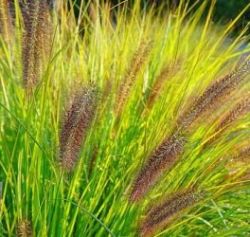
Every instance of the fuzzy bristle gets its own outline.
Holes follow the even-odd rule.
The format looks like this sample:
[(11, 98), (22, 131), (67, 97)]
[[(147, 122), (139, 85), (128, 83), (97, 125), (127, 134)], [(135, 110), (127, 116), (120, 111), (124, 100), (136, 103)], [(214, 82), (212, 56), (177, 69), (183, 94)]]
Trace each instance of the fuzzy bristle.
[(50, 18), (50, 7), (46, 1), (40, 0), (30, 1), (24, 4), (22, 14), (23, 12), (23, 16), (25, 32), (23, 38), (23, 47), (22, 51), (23, 61), (23, 76), (24, 86), (29, 90), (33, 88), (37, 83), (41, 74), (42, 64), (45, 60), (48, 54), (48, 50), (50, 46), (50, 40), (52, 29)]
[(31, 237), (33, 236), (31, 222), (27, 220), (23, 220), (19, 222), (17, 228), (17, 236), (20, 237)]
[(223, 116), (220, 122), (216, 128), (214, 133), (212, 137), (204, 144), (204, 148), (216, 141), (225, 130), (236, 121), (245, 115), (250, 112), (250, 99), (248, 97), (244, 98), (238, 103), (234, 106), (232, 110), (231, 110)]
[(241, 100), (227, 115), (223, 118), (218, 127), (217, 130), (221, 129), (227, 126), (238, 119), (240, 117), (245, 115), (245, 114), (250, 112), (250, 99), (247, 95), (247, 97)]
[(85, 140), (88, 131), (93, 121), (95, 115), (97, 103), (97, 95), (95, 87), (86, 87), (80, 91), (76, 92), (74, 96), (71, 104), (65, 112), (63, 124), (61, 129), (60, 140), (60, 159), (61, 165), (64, 170), (68, 172), (72, 171), (75, 166), (80, 150), (82, 144)]
[(0, 3), (0, 33), (4, 35), (5, 40), (8, 42), (10, 41), (13, 29), (12, 20), (11, 9), (11, 5), (9, 0), (1, 0)]
[(157, 77), (153, 85), (146, 103), (146, 107), (149, 109), (150, 109), (160, 94), (165, 81), (170, 79), (179, 71), (180, 67), (180, 65), (178, 61), (177, 63), (168, 65), (164, 67), (160, 73)]
[[(170, 169), (175, 164), (182, 152), (185, 144), (185, 138), (179, 133), (185, 133), (189, 126), (204, 112), (209, 109), (223, 97), (231, 92), (248, 74), (250, 67), (250, 61), (246, 61), (242, 66), (222, 79), (216, 82), (206, 90), (186, 112), (177, 120), (178, 128), (173, 131), (180, 131), (174, 133), (174, 135), (167, 138), (162, 143), (150, 156), (148, 160), (138, 175), (134, 182), (130, 198), (131, 201), (137, 201), (141, 199), (149, 189), (159, 178), (163, 172)], [(233, 122), (239, 115), (243, 114), (249, 110), (249, 98), (236, 107), (225, 119), (223, 123)]]
[(249, 72), (250, 68), (250, 60), (247, 60), (242, 66), (238, 68), (233, 72), (212, 84), (201, 96), (197, 98), (197, 99), (191, 107), (187, 109), (187, 111), (182, 115), (178, 121), (178, 124), (182, 127), (187, 128), (199, 117), (205, 112), (212, 109), (217, 104), (231, 94), (233, 90), (237, 88), (242, 81), (246, 78)]
[[(250, 170), (249, 166), (250, 156), (250, 146), (249, 144), (245, 144), (240, 147), (234, 149), (236, 150), (233, 155), (229, 157), (227, 164), (226, 162), (226, 167), (228, 171), (228, 175), (225, 177), (231, 179), (237, 177), (235, 178), (239, 181), (250, 181)], [(242, 174), (242, 169), (246, 169), (245, 170)]]
[(174, 134), (161, 143), (158, 147), (150, 156), (148, 160), (145, 165), (139, 173), (133, 184), (130, 200), (132, 202), (140, 200), (159, 178), (163, 172), (171, 168), (175, 164), (183, 150), (184, 149), (185, 139), (182, 135), (178, 134)]
[(129, 66), (124, 79), (123, 80), (118, 90), (117, 101), (115, 111), (116, 109), (116, 114), (119, 116), (125, 103), (126, 99), (129, 95), (132, 87), (135, 82), (135, 80), (139, 73), (146, 59), (149, 54), (151, 47), (151, 42), (145, 42), (143, 41), (140, 45), (138, 49), (135, 53)]
[(243, 162), (247, 164), (250, 160), (250, 145), (246, 145), (241, 148), (239, 149), (238, 150), (234, 156), (233, 156), (231, 160), (232, 162), (239, 161)]
[(202, 197), (201, 193), (198, 192), (192, 189), (191, 189), (186, 190), (181, 192), (177, 192), (173, 194), (160, 204), (158, 205), (153, 206), (146, 214), (146, 215), (145, 219), (141, 222), (139, 233), (140, 231), (140, 236), (145, 237), (153, 236), (154, 233), (160, 229), (166, 227), (164, 226), (168, 225), (184, 210), (191, 207), (200, 201)]

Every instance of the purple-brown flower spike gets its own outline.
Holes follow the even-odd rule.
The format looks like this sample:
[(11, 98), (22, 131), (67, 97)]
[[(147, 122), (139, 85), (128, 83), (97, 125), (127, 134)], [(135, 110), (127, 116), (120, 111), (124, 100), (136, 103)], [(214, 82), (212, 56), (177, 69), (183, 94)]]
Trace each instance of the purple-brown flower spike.
[[(233, 72), (222, 79), (212, 84), (195, 102), (177, 121), (178, 126), (172, 136), (166, 138), (153, 152), (149, 157), (144, 166), (141, 170), (133, 183), (132, 188), (130, 199), (132, 201), (137, 201), (141, 199), (146, 193), (156, 182), (163, 173), (173, 167), (176, 162), (183, 151), (185, 143), (185, 137), (180, 133), (185, 133), (190, 125), (199, 117), (206, 111), (212, 108), (219, 101), (225, 96), (231, 93), (238, 85), (241, 82), (246, 78), (249, 72), (250, 68), (250, 61), (246, 61), (240, 68), (238, 68)], [(237, 109), (242, 112), (249, 106), (244, 106)]]
[(117, 101), (115, 110), (118, 117), (119, 117), (125, 103), (131, 91), (131, 89), (135, 82), (136, 78), (137, 77), (139, 73), (149, 54), (151, 47), (151, 42), (145, 42), (143, 41), (140, 45), (138, 49), (135, 53), (133, 57), (129, 67), (126, 73), (125, 77), (121, 83), (121, 84), (118, 90)]
[(214, 135), (212, 136), (210, 140), (209, 140), (204, 144), (204, 148), (205, 147), (209, 145), (218, 139), (223, 131), (224, 131), (236, 121), (242, 117), (243, 117), (248, 113), (250, 112), (250, 98), (247, 96), (241, 100), (227, 113), (223, 116), (220, 122), (216, 128), (215, 131)]
[(13, 19), (12, 20), (11, 10), (10, 1), (8, 0), (1, 0), (0, 3), (0, 33), (4, 35), (5, 40), (8, 42), (11, 40), (11, 36), (13, 32), (13, 27), (12, 23)]
[(148, 237), (153, 236), (156, 232), (170, 224), (176, 217), (181, 214), (184, 210), (189, 208), (196, 204), (201, 200), (203, 195), (200, 193), (192, 189), (188, 189), (181, 192), (179, 191), (173, 194), (160, 204), (154, 206), (147, 212), (145, 217), (140, 226), (139, 232), (141, 237)]
[(52, 27), (50, 19), (50, 7), (47, 1), (43, 0), (35, 0), (33, 1), (29, 1), (23, 5), (23, 12), (24, 30), (22, 54), (23, 66), (23, 80), (25, 88), (29, 91), (32, 90), (38, 81), (40, 76), (43, 61), (45, 61), (45, 57), (50, 53), (48, 53), (51, 43), (50, 41), (51, 37)]
[(250, 95), (247, 95), (245, 99), (244, 97), (239, 103), (235, 105), (233, 109), (227, 114), (223, 118), (218, 127), (217, 130), (220, 130), (227, 127), (229, 125), (241, 117), (245, 115), (250, 112)]
[(152, 108), (152, 107), (155, 102), (157, 98), (160, 94), (165, 81), (169, 80), (174, 76), (176, 75), (180, 68), (180, 59), (178, 62), (172, 63), (167, 65), (163, 68), (153, 84), (152, 88), (151, 88), (149, 96), (146, 102), (146, 106), (148, 109)]
[(163, 172), (173, 167), (183, 150), (185, 142), (185, 138), (180, 134), (176, 133), (171, 136), (161, 143), (153, 152), (148, 160), (145, 165), (139, 173), (134, 182), (132, 186), (132, 191), (130, 197), (130, 201), (134, 202), (135, 201), (139, 201), (146, 193), (155, 183), (159, 178)]
[(221, 79), (212, 84), (201, 96), (197, 98), (193, 105), (179, 118), (178, 123), (180, 127), (186, 129), (199, 117), (205, 112), (215, 107), (215, 105), (222, 101), (225, 97), (230, 95), (235, 88), (249, 75), (250, 67), (250, 60), (247, 60), (243, 65), (236, 69), (231, 73), (227, 75)]
[(91, 86), (82, 89), (74, 94), (72, 101), (65, 112), (64, 118), (61, 130), (60, 139), (60, 160), (62, 168), (67, 172), (69, 172), (73, 170), (77, 162), (81, 147), (85, 140), (89, 129), (94, 119), (96, 111), (97, 105), (97, 92), (95, 87)]
[(31, 237), (33, 236), (32, 229), (30, 221), (26, 220), (23, 220), (19, 222), (17, 228), (17, 236), (20, 237)]

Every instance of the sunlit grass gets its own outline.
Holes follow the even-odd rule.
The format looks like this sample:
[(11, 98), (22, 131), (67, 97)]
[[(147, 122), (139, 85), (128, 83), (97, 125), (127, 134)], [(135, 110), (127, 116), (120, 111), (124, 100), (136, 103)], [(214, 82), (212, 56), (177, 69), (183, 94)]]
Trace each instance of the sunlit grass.
[[(235, 121), (213, 142), (206, 145), (213, 135), (221, 120), (243, 96), (250, 93), (249, 78), (235, 87), (235, 91), (214, 109), (207, 112), (189, 129), (184, 151), (176, 165), (163, 175), (142, 201), (132, 204), (129, 200), (132, 183), (147, 157), (163, 139), (170, 135), (177, 123), (178, 118), (211, 83), (233, 71), (242, 55), (249, 51), (248, 45), (244, 50), (239, 51), (240, 46), (246, 44), (244, 33), (233, 39), (229, 39), (228, 35), (232, 30), (237, 19), (224, 26), (216, 27), (212, 21), (213, 4), (205, 1), (198, 10), (190, 15), (184, 0), (174, 12), (162, 11), (157, 14), (154, 10), (141, 11), (138, 0), (132, 9), (122, 8), (111, 13), (108, 5), (92, 6), (92, 14), (87, 14), (86, 6), (80, 13), (80, 19), (76, 21), (72, 11), (67, 11), (62, 7), (53, 12), (53, 34), (49, 54), (38, 83), (29, 96), (23, 84), (22, 65), (22, 35), (23, 29), (19, 10), (16, 9), (17, 18), (12, 21), (16, 23), (15, 35), (7, 39), (3, 31), (0, 36), (0, 180), (3, 184), (3, 193), (0, 202), (0, 236), (15, 236), (21, 222), (28, 220), (35, 236), (87, 236), (91, 237), (116, 236), (136, 236), (140, 222), (147, 209), (172, 193), (193, 186), (197, 187), (205, 196), (193, 207), (184, 211), (167, 226), (159, 231), (157, 236), (246, 236), (250, 234), (249, 212), (250, 206), (249, 183), (249, 162), (241, 162), (231, 158), (238, 155), (237, 151), (244, 146), (249, 146), (250, 112)], [(99, 104), (96, 117), (89, 131), (74, 171), (68, 174), (62, 171), (59, 161), (59, 137), (63, 112), (75, 90), (91, 83), (98, 87)], [(165, 68), (169, 68), (158, 91), (153, 104), (148, 107), (148, 99), (159, 76)], [(133, 68), (133, 58), (139, 58), (139, 69), (133, 71), (131, 84), (125, 94), (120, 88)], [(204, 22), (201, 19), (206, 4), (212, 4)], [(123, 101), (118, 113), (117, 102), (121, 96)], [(147, 52), (143, 53), (142, 47), (147, 47)]]

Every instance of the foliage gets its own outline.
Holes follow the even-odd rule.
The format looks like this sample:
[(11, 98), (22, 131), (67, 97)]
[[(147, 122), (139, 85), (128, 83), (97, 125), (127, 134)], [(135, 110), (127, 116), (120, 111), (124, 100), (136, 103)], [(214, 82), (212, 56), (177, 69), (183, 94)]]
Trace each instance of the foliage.
[[(111, 13), (108, 5), (93, 5), (90, 16), (84, 9), (79, 12), (79, 21), (75, 20), (72, 8), (69, 12), (64, 5), (52, 12), (53, 34), (46, 43), (49, 49), (45, 58), (33, 50), (27, 59), (35, 67), (38, 59), (40, 72), (29, 90), (24, 86), (23, 69), (24, 65), (23, 50), (30, 51), (24, 47), (25, 26), (17, 2), (12, 37), (2, 32), (0, 39), (0, 178), (3, 183), (3, 193), (0, 197), (0, 236), (36, 236), (83, 236), (89, 237), (118, 236), (136, 236), (149, 227), (148, 235), (161, 236), (248, 236), (250, 232), (249, 213), (250, 204), (249, 181), (249, 138), (250, 116), (247, 98), (249, 94), (249, 60), (241, 54), (249, 52), (249, 46), (240, 52), (239, 48), (245, 43), (242, 37), (244, 32), (234, 39), (227, 38), (239, 18), (218, 29), (211, 20), (213, 5), (209, 7), (205, 22), (200, 22), (208, 1), (206, 1), (190, 16), (183, 4), (164, 17), (153, 10), (142, 12), (138, 0), (129, 11), (124, 8), (112, 13), (116, 15), (116, 22), (111, 21)], [(174, 162), (169, 169), (164, 171), (139, 202), (129, 199), (137, 176), (144, 168), (152, 154), (160, 144), (177, 131), (184, 140)], [(88, 96), (78, 100), (78, 91), (86, 91), (89, 85), (94, 86), (97, 105), (93, 105)], [(70, 171), (64, 169), (61, 154), (66, 150), (71, 157)], [(41, 27), (47, 27), (39, 17), (30, 17), (33, 27), (38, 19)], [(164, 151), (172, 150), (166, 145)], [(34, 13), (39, 14), (39, 6)], [(45, 40), (37, 36), (35, 40)], [(31, 34), (38, 33), (31, 29)]]
[[(249, 2), (248, 0), (217, 0), (213, 14), (213, 20), (217, 23), (223, 24), (232, 20), (236, 18), (236, 17), (244, 8)], [(159, 10), (164, 4), (165, 9), (172, 8), (178, 5), (182, 1), (178, 0), (167, 0), (163, 1), (155, 0), (141, 0), (141, 6), (144, 10), (146, 7), (150, 8), (155, 5)], [(250, 19), (250, 10), (248, 10), (237, 24), (235, 28), (233, 33), (239, 33), (242, 29), (247, 24)], [(99, 1), (113, 4), (113, 6), (117, 6), (116, 9), (124, 5), (128, 5), (133, 4), (134, 0), (125, 1), (123, 0), (99, 0)], [(79, 7), (83, 2), (83, 6), (87, 6), (90, 1), (86, 0), (78, 0), (74, 1), (75, 5), (75, 9), (76, 15), (79, 11)], [(190, 0), (185, 2), (190, 5), (188, 6), (192, 6), (192, 4), (197, 3), (197, 0)], [(203, 1), (198, 1), (197, 5), (201, 5)], [(211, 3), (214, 0), (210, 0)]]

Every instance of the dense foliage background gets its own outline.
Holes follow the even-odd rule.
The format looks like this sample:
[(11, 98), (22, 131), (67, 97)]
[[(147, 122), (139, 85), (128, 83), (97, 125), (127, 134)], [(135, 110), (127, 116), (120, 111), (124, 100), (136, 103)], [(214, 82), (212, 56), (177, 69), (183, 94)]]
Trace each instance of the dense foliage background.
[[(241, 11), (245, 7), (249, 4), (249, 0), (218, 0), (215, 7), (214, 14), (213, 18), (215, 22), (225, 23), (235, 18)], [(161, 0), (142, 0), (142, 7), (155, 5), (158, 6), (162, 5), (164, 1), (166, 7), (170, 7), (177, 6), (180, 1), (181, 0), (165, 0), (167, 1)], [(246, 11), (246, 12), (236, 27), (236, 32), (240, 30), (241, 28), (245, 26), (250, 19), (250, 9)], [(119, 5), (119, 4), (123, 5), (125, 1), (123, 0), (102, 0), (100, 1), (110, 2), (114, 5)], [(81, 1), (85, 1), (87, 5), (87, 3), (90, 1), (86, 0), (76, 0), (76, 13), (77, 13), (79, 4), (80, 6)], [(126, 4), (133, 4), (134, 0), (128, 0)], [(190, 5), (198, 1), (196, 0), (190, 0)], [(204, 1), (200, 1), (198, 5), (202, 3)]]
[[(143, 0), (128, 0), (119, 7), (113, 2), (112, 12), (108, 4), (92, 4), (97, 1), (102, 2), (107, 0), (82, 0), (80, 10), (77, 0), (16, 0), (14, 6), (10, 0), (0, 0), (0, 208), (0, 237), (47, 237), (79, 237), (179, 237), (183, 236), (208, 237), (250, 237), (249, 211), (250, 207), (250, 58), (250, 46), (245, 35), (246, 31), (241, 31), (247, 16), (240, 22), (236, 32), (234, 15), (218, 14), (218, 3), (214, 12), (212, 7), (207, 11), (213, 0), (199, 0), (205, 4), (192, 11), (175, 1), (166, 0), (156, 1), (156, 10)], [(174, 11), (168, 11), (167, 7), (175, 7)], [(237, 10), (246, 7), (245, 2)], [(59, 6), (51, 7), (55, 1)], [(231, 37), (232, 30), (237, 37)], [(190, 0), (181, 0), (186, 4)]]

